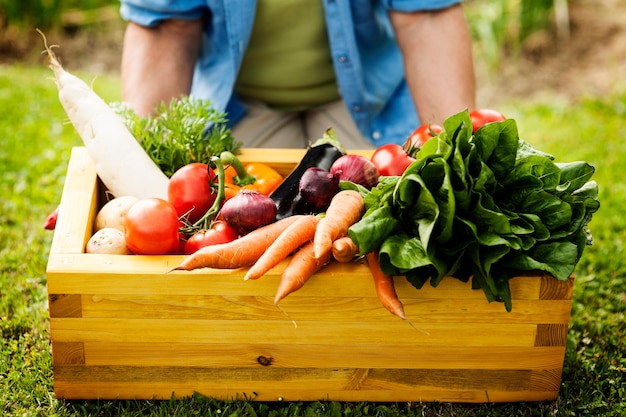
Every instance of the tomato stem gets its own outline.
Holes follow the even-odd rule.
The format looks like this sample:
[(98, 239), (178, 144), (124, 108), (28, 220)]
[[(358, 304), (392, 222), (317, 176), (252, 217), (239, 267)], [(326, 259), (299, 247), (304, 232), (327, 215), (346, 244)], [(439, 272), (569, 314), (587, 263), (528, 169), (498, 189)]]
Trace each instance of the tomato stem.
[(237, 176), (233, 178), (233, 183), (238, 186), (242, 187), (246, 185), (253, 184), (256, 182), (257, 178), (253, 175), (249, 174), (244, 166), (238, 158), (231, 152), (227, 151), (223, 151), (220, 155), (220, 159), (221, 163), (227, 166), (231, 166), (236, 170)]
[(212, 205), (202, 217), (194, 223), (188, 227), (184, 228), (185, 234), (190, 234), (195, 231), (202, 230), (209, 230), (216, 218), (221, 208), (222, 203), (225, 198), (225, 192), (224, 188), (225, 180), (225, 176), (224, 167), (219, 157), (214, 156), (210, 158), (209, 169), (214, 167), (217, 171), (217, 195)]

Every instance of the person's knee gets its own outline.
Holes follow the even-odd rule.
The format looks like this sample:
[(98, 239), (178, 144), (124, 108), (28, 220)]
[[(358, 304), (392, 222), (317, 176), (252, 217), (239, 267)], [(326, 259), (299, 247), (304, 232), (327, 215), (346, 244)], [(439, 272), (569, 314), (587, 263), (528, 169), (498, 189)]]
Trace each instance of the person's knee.
[(231, 133), (234, 138), (244, 144), (244, 147), (255, 148), (304, 148), (309, 143), (305, 136), (301, 119), (297, 113), (284, 112), (272, 110), (268, 108), (253, 107), (243, 119), (233, 128)]
[(346, 149), (373, 149), (374, 145), (363, 137), (352, 117), (342, 101), (338, 101), (307, 112), (306, 129), (309, 136), (321, 137), (326, 129), (330, 128), (334, 129), (338, 139)]

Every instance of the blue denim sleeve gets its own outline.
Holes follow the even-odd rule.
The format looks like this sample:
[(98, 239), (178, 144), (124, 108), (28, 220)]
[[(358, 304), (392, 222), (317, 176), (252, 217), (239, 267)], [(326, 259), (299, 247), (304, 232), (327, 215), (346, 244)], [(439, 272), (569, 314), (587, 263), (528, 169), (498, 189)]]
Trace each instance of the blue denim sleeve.
[(120, 13), (123, 19), (137, 23), (144, 26), (153, 26), (162, 20), (171, 18), (188, 19), (196, 19), (201, 17), (206, 12), (207, 8), (206, 0), (121, 0)]
[(381, 0), (382, 4), (389, 9), (408, 12), (422, 10), (431, 10), (442, 9), (461, 2), (461, 0)]

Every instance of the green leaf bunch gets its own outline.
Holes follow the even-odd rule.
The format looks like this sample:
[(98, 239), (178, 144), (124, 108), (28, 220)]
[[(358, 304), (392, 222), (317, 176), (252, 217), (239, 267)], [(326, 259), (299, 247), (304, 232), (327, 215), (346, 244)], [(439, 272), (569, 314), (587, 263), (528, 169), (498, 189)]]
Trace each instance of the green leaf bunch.
[(127, 127), (155, 163), (169, 178), (179, 168), (190, 163), (197, 162), (208, 163), (212, 155), (218, 155), (225, 150), (238, 155), (242, 144), (233, 138), (227, 124), (226, 113), (218, 111), (212, 107), (210, 101), (183, 95), (180, 99), (173, 99), (168, 105), (164, 103), (157, 107), (153, 115), (143, 117), (139, 115), (129, 106), (121, 102), (112, 103), (111, 107), (122, 117)]
[(471, 280), (472, 288), (484, 290), (487, 300), (503, 302), (509, 312), (512, 308), (509, 279), (529, 271), (543, 271), (561, 280), (569, 279), (586, 246), (592, 242), (587, 223), (599, 208), (597, 183), (590, 180), (595, 169), (586, 162), (557, 163), (552, 156), (536, 149), (519, 137), (515, 120), (486, 124), (474, 134), (468, 112), (464, 111), (448, 118), (444, 123), (444, 130), (425, 144), (402, 176), (381, 178), (377, 186), (364, 194), (366, 211), (362, 219), (350, 228), (349, 235), (357, 243), (362, 254), (378, 249), (381, 267), (387, 274), (404, 275), (418, 290), (427, 282), (436, 287), (445, 276), (452, 276), (466, 282)]

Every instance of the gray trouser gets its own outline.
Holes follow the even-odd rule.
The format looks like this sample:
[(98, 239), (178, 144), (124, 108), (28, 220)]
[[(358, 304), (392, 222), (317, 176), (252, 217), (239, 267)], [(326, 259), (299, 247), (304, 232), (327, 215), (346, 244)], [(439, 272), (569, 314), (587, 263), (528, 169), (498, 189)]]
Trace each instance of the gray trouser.
[(254, 102), (246, 102), (249, 114), (233, 128), (232, 134), (235, 139), (242, 142), (246, 148), (304, 148), (322, 136), (326, 129), (332, 127), (335, 131), (339, 140), (346, 149), (371, 149), (375, 147), (363, 138), (342, 101), (340, 100), (314, 109), (302, 112), (294, 112), (271, 109), (262, 103)]

